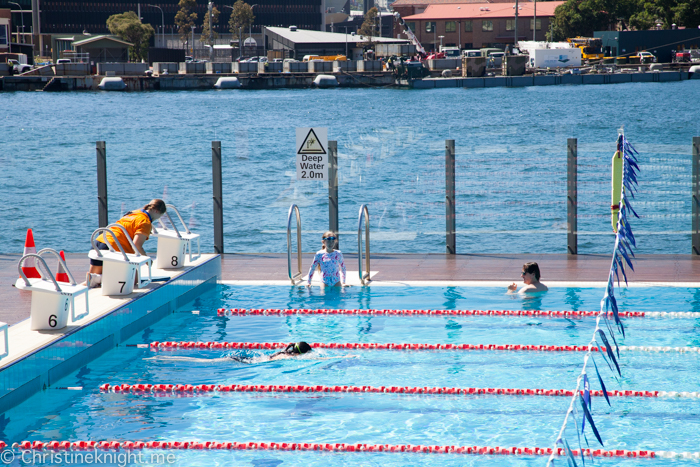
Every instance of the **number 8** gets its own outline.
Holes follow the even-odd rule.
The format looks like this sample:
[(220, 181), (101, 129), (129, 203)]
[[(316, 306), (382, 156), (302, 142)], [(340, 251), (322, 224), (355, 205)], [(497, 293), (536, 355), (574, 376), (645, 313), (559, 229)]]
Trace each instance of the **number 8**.
[(176, 256), (172, 256), (171, 263), (172, 266), (178, 266), (178, 257)]

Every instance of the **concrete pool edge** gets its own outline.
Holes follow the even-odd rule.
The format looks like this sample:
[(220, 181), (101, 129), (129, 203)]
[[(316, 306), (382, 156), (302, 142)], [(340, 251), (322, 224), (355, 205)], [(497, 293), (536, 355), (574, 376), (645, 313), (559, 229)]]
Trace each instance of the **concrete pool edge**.
[[(124, 342), (136, 333), (161, 319), (205, 292), (215, 287), (221, 275), (221, 255), (204, 255), (201, 259), (162, 285), (157, 285), (106, 310), (90, 313), (99, 315), (82, 324), (57, 333), (50, 342), (41, 342), (33, 349), (11, 361), (0, 362), (3, 366), (0, 370), (0, 412), (4, 412), (26, 400), (36, 393), (49, 387), (62, 378)], [(28, 323), (22, 322), (10, 328), (21, 325)]]

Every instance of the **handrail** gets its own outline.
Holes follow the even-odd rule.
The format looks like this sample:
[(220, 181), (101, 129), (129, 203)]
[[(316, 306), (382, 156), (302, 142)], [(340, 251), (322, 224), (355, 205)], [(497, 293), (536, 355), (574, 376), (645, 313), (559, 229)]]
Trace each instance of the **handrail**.
[[(181, 223), (185, 229), (186, 234), (191, 234), (190, 230), (177, 209), (174, 205), (170, 204), (166, 204), (166, 210), (165, 215), (169, 220), (175, 231), (177, 237), (181, 238), (180, 233), (172, 219), (169, 214), (168, 210), (172, 210), (175, 212)], [(161, 226), (164, 230), (169, 230), (167, 226), (166, 226), (163, 221), (160, 217), (159, 222)], [(157, 235), (157, 231), (154, 226), (152, 226), (153, 230)]]
[[(95, 250), (98, 257), (103, 257), (97, 245), (96, 241), (96, 237), (101, 231), (104, 235), (106, 242), (106, 244), (111, 252), (116, 252), (116, 251), (108, 240), (105, 234), (109, 233), (118, 247), (120, 252), (123, 256), (125, 262), (128, 262), (129, 260), (122, 246), (116, 237), (115, 233), (109, 227), (101, 227), (95, 230), (92, 235), (90, 240), (94, 250)], [(133, 245), (129, 236), (125, 230), (126, 237), (131, 243)], [(111, 226), (117, 225), (119, 224), (111, 224)], [(136, 250), (134, 245), (135, 252)], [(119, 227), (123, 227), (119, 225)]]
[[(366, 285), (370, 280), (370, 230), (368, 206), (364, 204), (360, 206), (358, 222), (358, 257), (359, 277), (362, 285)], [(362, 233), (363, 221), (364, 219), (365, 233), (365, 271), (363, 274), (362, 259)]]
[(59, 271), (60, 271), (61, 264), (69, 277), (70, 282), (69, 282), (71, 286), (75, 286), (77, 284), (65, 261), (56, 250), (48, 248), (44, 248), (36, 253), (40, 256), (45, 253), (50, 253), (57, 257), (59, 266)]
[[(32, 253), (25, 255), (19, 260), (18, 265), (18, 271), (21, 277), (24, 281), (27, 287), (31, 286), (31, 284), (27, 278), (23, 270), (22, 271), (22, 266), (27, 259), (31, 258), (35, 258), (39, 260), (43, 265), (48, 275), (53, 283), (55, 287), (57, 292), (62, 292), (61, 288), (53, 275), (50, 269), (43, 258), (37, 254)], [(47, 280), (44, 279), (42, 274), (42, 280)], [(36, 269), (41, 272), (39, 268)]]
[[(299, 209), (296, 204), (292, 204), (289, 210), (287, 224), (287, 236), (288, 258), (288, 276), (294, 286), (297, 280), (301, 281), (302, 277), (301, 268), (302, 270), (302, 257), (301, 234), (301, 218)], [(294, 211), (296, 215), (297, 235), (297, 257), (298, 261), (297, 272), (293, 274), (292, 271), (292, 261), (291, 228), (292, 214)]]

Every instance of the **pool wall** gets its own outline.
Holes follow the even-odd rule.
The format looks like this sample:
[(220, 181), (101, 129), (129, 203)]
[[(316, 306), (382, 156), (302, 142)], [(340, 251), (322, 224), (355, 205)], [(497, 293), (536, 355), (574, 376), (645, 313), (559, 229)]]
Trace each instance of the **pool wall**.
[(85, 325), (68, 331), (60, 338), (34, 351), (4, 368), (0, 369), (0, 413), (6, 411), (27, 399), (36, 393), (53, 385), (60, 379), (120, 344), (130, 337), (183, 306), (201, 294), (215, 287), (221, 275), (221, 257), (217, 255), (158, 287), (143, 294), (115, 308), (100, 318)]

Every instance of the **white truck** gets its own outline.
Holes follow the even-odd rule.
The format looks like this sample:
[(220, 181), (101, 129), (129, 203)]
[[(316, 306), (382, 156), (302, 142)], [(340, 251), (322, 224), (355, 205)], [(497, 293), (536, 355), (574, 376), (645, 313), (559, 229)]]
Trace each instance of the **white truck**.
[(567, 48), (565, 49), (533, 49), (528, 51), (529, 53), (528, 67), (533, 68), (548, 68), (571, 67), (580, 67), (582, 62), (582, 57), (581, 50), (577, 48)]
[(13, 54), (18, 58), (11, 59), (7, 59), (7, 63), (11, 66), (14, 74), (20, 74), (31, 70), (32, 66), (27, 63), (27, 58), (26, 54)]
[(444, 53), (446, 59), (450, 59), (461, 58), (461, 51), (459, 47), (449, 46), (441, 46), (440, 48), (440, 52)]

